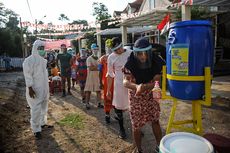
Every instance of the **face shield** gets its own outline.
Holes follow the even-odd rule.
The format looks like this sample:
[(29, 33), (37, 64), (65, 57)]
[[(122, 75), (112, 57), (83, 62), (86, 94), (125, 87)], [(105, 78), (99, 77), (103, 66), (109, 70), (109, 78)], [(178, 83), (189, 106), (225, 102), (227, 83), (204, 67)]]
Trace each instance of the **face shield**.
[(122, 43), (114, 45), (113, 49), (112, 47), (111, 50), (114, 52), (116, 52), (118, 49), (123, 47)]
[(98, 53), (98, 49), (92, 49), (92, 52), (93, 56), (97, 56)]
[(133, 48), (134, 58), (136, 59), (138, 67), (141, 69), (147, 69), (151, 67), (152, 65), (152, 50), (151, 52), (152, 47), (150, 46), (149, 46), (145, 48), (135, 48), (135, 47)]

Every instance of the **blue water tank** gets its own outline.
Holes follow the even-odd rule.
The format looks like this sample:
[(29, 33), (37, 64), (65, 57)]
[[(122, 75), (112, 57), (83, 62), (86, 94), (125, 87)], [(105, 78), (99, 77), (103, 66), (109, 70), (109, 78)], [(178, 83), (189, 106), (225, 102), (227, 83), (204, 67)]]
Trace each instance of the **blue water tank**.
[[(167, 66), (167, 74), (175, 76), (204, 76), (204, 67), (211, 67), (211, 74), (213, 71), (213, 59), (214, 51), (213, 44), (214, 46), (213, 35), (210, 21), (202, 20), (193, 20), (191, 21), (185, 21), (172, 23), (169, 30), (169, 34), (166, 46)], [(179, 99), (186, 100), (198, 100), (203, 98), (204, 92), (204, 81), (179, 81), (167, 79), (168, 81), (168, 86), (171, 96)]]

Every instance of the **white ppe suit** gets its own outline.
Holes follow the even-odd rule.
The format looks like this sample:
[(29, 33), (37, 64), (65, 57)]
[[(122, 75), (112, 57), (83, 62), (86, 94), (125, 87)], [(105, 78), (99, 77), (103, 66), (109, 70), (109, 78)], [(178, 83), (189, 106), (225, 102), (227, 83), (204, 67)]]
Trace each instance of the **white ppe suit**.
[[(30, 107), (31, 120), (30, 121), (32, 130), (34, 133), (39, 132), (41, 132), (41, 126), (46, 124), (47, 122), (48, 101), (49, 97), (48, 73), (47, 70), (47, 60), (40, 56), (38, 52), (38, 47), (40, 46), (44, 46), (45, 42), (38, 40), (36, 40), (33, 45), (32, 51), (32, 55), (31, 55), (24, 60), (23, 65), (23, 71), (25, 79), (26, 85), (26, 97), (28, 104)], [(29, 94), (29, 86), (30, 88), (31, 86), (35, 93), (35, 98), (31, 98)]]

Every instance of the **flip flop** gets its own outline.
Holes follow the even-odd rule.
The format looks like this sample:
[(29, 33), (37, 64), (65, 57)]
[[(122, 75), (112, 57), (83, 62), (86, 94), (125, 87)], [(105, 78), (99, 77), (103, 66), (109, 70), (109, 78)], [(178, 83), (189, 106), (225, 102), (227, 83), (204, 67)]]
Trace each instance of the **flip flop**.
[(44, 128), (54, 128), (54, 126), (52, 125), (48, 125), (46, 124), (41, 126), (42, 130)]

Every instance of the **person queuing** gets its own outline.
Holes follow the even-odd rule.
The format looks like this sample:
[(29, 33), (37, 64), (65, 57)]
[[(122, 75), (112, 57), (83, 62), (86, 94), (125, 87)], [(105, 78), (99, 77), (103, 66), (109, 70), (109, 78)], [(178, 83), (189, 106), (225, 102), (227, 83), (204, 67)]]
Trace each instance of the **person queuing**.
[(77, 66), (78, 64), (76, 55), (73, 55), (72, 58), (71, 72), (72, 84), (72, 89), (75, 89), (75, 84), (77, 84), (77, 75), (76, 70), (77, 72)]
[(87, 77), (84, 92), (85, 90), (86, 98), (86, 109), (90, 109), (90, 105), (89, 104), (91, 92), (96, 92), (97, 96), (98, 108), (103, 108), (103, 105), (101, 103), (101, 93), (100, 84), (99, 75), (98, 64), (99, 66), (97, 54), (98, 52), (98, 46), (94, 43), (91, 45), (92, 55), (88, 57), (86, 62), (87, 64), (88, 71), (87, 72)]
[(112, 100), (112, 104), (115, 108), (115, 112), (117, 116), (116, 119), (118, 120), (120, 129), (120, 133), (119, 137), (123, 139), (127, 138), (126, 137), (126, 134), (125, 129), (123, 123), (123, 111), (127, 110), (129, 108), (128, 99), (128, 90), (123, 85), (123, 74), (122, 69), (127, 61), (127, 59), (132, 51), (128, 51), (124, 50), (121, 42), (119, 38), (116, 37), (112, 38), (111, 49), (113, 52), (109, 55), (108, 60), (108, 68), (107, 77), (108, 85), (108, 89), (111, 89), (114, 78), (114, 83), (113, 100), (111, 90), (107, 90), (107, 98), (108, 100)]
[(107, 70), (107, 63), (108, 57), (112, 52), (112, 50), (108, 47), (110, 44), (112, 40), (111, 39), (107, 39), (109, 40), (106, 40), (106, 54), (102, 56), (99, 60), (100, 70), (100, 84), (102, 88), (103, 86), (103, 94), (104, 104), (105, 120), (108, 125), (110, 122), (110, 112), (113, 107), (112, 105), (113, 91), (113, 82), (111, 88), (109, 89), (112, 95), (111, 94), (111, 99), (107, 99), (106, 95), (107, 93), (108, 88), (107, 81), (107, 76), (106, 78)]
[(28, 56), (23, 63), (23, 73), (25, 78), (26, 88), (26, 99), (30, 107), (30, 111), (31, 119), (30, 118), (31, 127), (35, 137), (39, 139), (43, 138), (41, 134), (42, 128), (49, 127), (47, 128), (51, 128), (54, 126), (48, 125), (47, 124), (47, 116), (48, 106), (49, 92), (48, 77), (47, 64), (47, 60), (43, 58), (45, 57), (46, 53), (44, 49), (45, 42), (38, 40), (36, 40), (33, 45), (32, 51), (32, 55)]
[(77, 75), (78, 83), (80, 87), (82, 100), (82, 103), (85, 103), (86, 98), (84, 90), (87, 76), (87, 66), (86, 62), (87, 56), (86, 49), (84, 48), (83, 47), (80, 51), (80, 56), (77, 60)]
[(156, 55), (152, 52), (152, 47), (149, 43), (145, 38), (141, 38), (136, 41), (133, 48), (133, 51), (124, 67), (124, 80), (123, 82), (125, 87), (129, 89), (130, 113), (130, 117), (131, 119), (133, 136), (139, 153), (143, 152), (142, 151), (141, 144), (141, 130), (140, 132), (141, 127), (145, 125), (147, 122), (151, 122), (152, 128), (154, 134), (156, 139), (157, 145), (159, 145), (162, 137), (161, 127), (159, 122), (160, 112), (160, 107), (158, 102), (153, 99), (152, 90), (154, 86), (154, 81), (159, 81), (161, 76), (162, 67), (165, 63), (162, 58)]
[(63, 92), (62, 97), (65, 97), (66, 95), (66, 91), (65, 87), (66, 81), (67, 79), (68, 90), (68, 94), (71, 95), (72, 95), (71, 90), (70, 92), (71, 84), (70, 80), (71, 76), (71, 72), (72, 58), (72, 54), (71, 56), (68, 52), (67, 54), (67, 49), (65, 44), (62, 44), (61, 47), (62, 54), (58, 54), (56, 61), (56, 63), (59, 63), (60, 60), (60, 66), (62, 82), (62, 86)]

